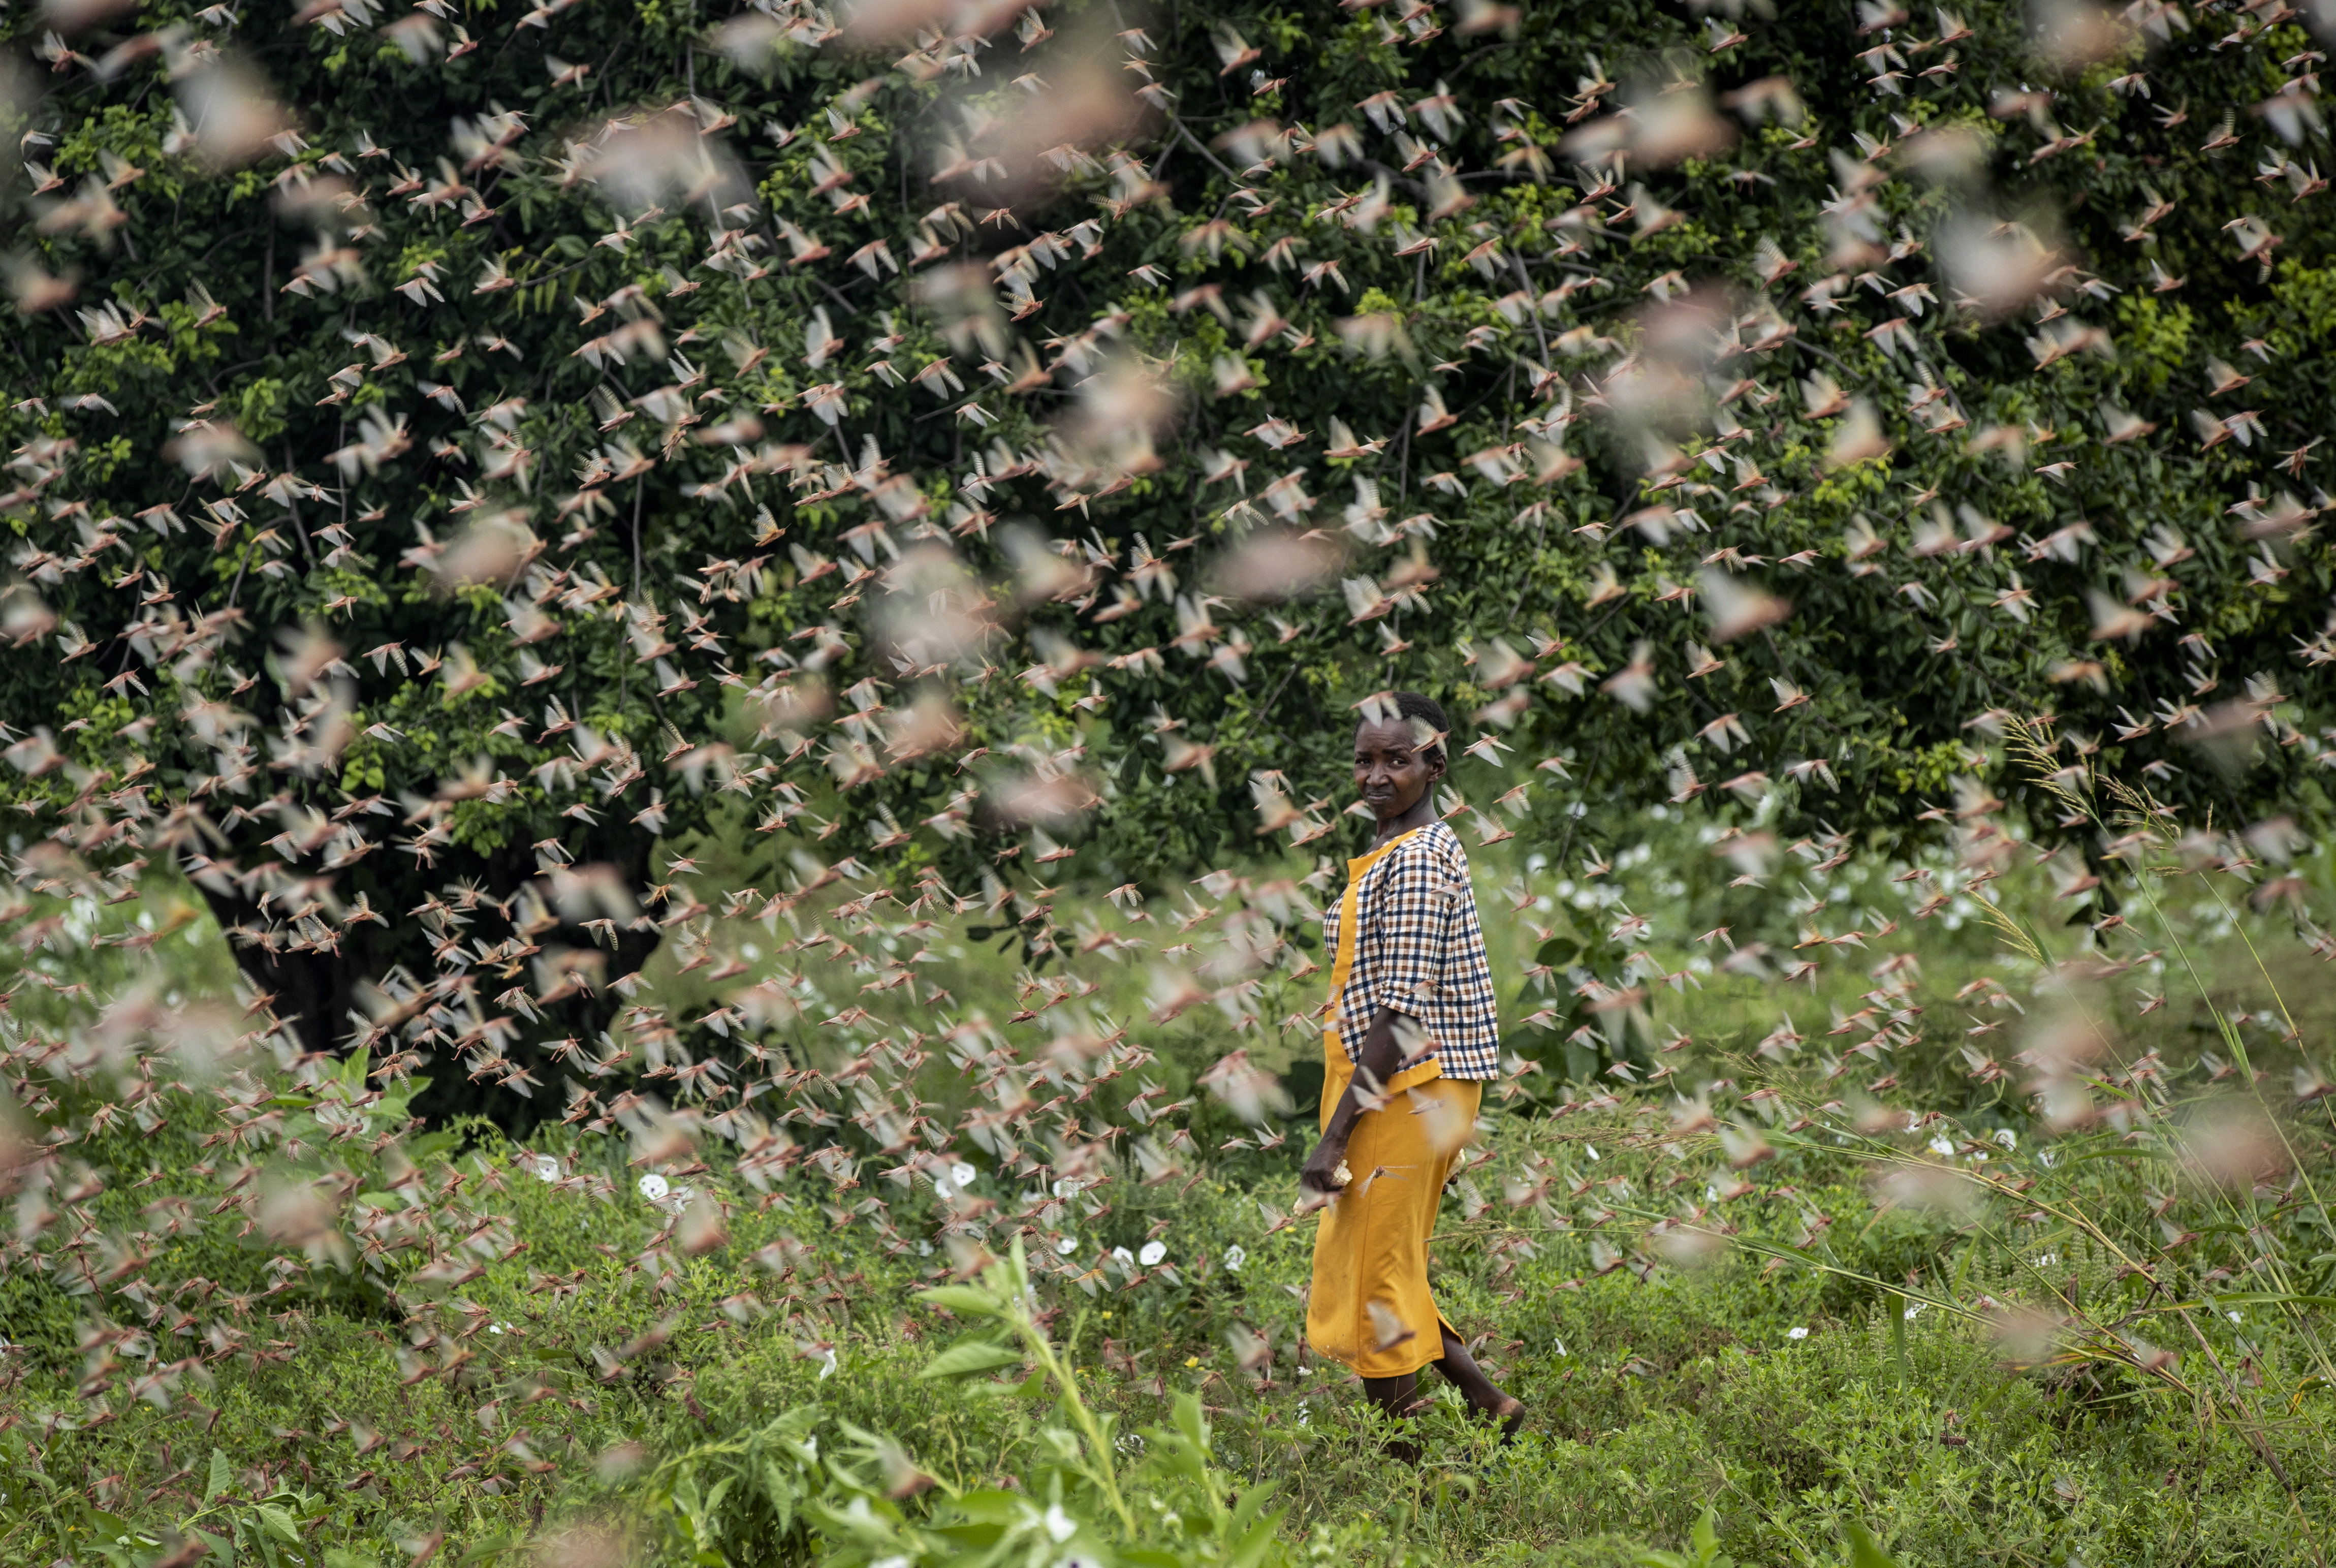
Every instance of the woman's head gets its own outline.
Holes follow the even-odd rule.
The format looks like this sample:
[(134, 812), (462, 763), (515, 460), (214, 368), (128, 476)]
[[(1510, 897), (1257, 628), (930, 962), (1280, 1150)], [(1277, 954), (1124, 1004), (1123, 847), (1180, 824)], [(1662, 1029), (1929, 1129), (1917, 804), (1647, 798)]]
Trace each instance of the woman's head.
[(1442, 707), (1432, 699), (1415, 692), (1398, 692), (1367, 706), (1354, 735), (1354, 776), (1358, 792), (1382, 824), (1411, 814), (1447, 770), (1445, 740), (1451, 726)]

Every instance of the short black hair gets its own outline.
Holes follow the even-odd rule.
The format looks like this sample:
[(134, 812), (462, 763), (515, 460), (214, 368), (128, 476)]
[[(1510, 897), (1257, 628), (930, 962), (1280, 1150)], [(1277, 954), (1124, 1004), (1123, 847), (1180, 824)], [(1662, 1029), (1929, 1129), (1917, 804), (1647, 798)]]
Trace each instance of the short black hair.
[[(1452, 726), (1445, 712), (1438, 703), (1423, 694), (1413, 691), (1398, 691), (1387, 694), (1382, 697), (1376, 712), (1368, 706), (1356, 725), (1358, 731), (1363, 723), (1383, 716), (1386, 705), (1391, 701), (1397, 717), (1417, 720), (1426, 724), (1440, 737), (1448, 736)], [(1445, 741), (1439, 737), (1432, 747), (1439, 755), (1448, 755)]]

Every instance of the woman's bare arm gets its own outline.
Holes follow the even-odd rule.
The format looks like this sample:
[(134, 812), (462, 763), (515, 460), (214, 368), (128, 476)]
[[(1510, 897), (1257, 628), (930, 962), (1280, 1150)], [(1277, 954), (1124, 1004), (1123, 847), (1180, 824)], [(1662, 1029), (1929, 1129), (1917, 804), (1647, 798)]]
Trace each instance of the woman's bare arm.
[(1300, 1173), (1300, 1190), (1327, 1193), (1337, 1190), (1335, 1174), (1344, 1156), (1355, 1124), (1363, 1111), (1358, 1094), (1367, 1082), (1381, 1088), (1394, 1077), (1405, 1053), (1399, 1032), (1400, 1023), (1416, 1023), (1393, 1008), (1380, 1007), (1356, 1052), (1357, 1070), (1334, 1107), (1328, 1125)]

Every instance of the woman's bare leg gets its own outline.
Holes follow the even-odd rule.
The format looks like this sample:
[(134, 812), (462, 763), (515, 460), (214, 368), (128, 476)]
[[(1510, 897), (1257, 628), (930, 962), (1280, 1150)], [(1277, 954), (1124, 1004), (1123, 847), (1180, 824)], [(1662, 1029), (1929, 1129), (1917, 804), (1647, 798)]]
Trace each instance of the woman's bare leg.
[[(1418, 1397), (1416, 1372), (1392, 1378), (1363, 1378), (1364, 1394), (1399, 1431), (1408, 1429), (1408, 1419), (1424, 1403)], [(1407, 1437), (1392, 1437), (1386, 1446), (1388, 1454), (1410, 1463), (1417, 1463), (1421, 1451), (1418, 1443)]]
[(1475, 1362), (1464, 1343), (1448, 1327), (1441, 1328), (1443, 1355), (1435, 1364), (1439, 1372), (1458, 1388), (1466, 1403), (1479, 1415), (1502, 1420), (1504, 1437), (1514, 1436), (1523, 1420), (1523, 1403), (1504, 1394)]
[[(1524, 1420), (1522, 1402), (1504, 1393), (1487, 1376), (1455, 1334), (1447, 1328), (1441, 1329), (1442, 1357), (1433, 1364), (1458, 1390), (1475, 1414), (1500, 1421), (1504, 1438), (1514, 1437)], [(1365, 1395), (1399, 1430), (1406, 1428), (1409, 1418), (1428, 1402), (1419, 1395), (1417, 1373), (1395, 1378), (1362, 1379)], [(1419, 1444), (1406, 1436), (1389, 1439), (1387, 1453), (1415, 1464), (1422, 1456)]]

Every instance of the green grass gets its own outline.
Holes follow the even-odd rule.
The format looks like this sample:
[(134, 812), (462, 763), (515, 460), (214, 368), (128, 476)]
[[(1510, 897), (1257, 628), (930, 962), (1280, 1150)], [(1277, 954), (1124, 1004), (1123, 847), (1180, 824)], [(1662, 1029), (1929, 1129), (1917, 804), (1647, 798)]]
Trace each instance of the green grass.
[[(1786, 1154), (1761, 1174), (1835, 1216), (1818, 1269), (1725, 1261), (1703, 1270), (1592, 1274), (1591, 1242), (1504, 1210), (1449, 1226), (1436, 1251), (1441, 1298), (1534, 1411), (1532, 1434), (1514, 1450), (1494, 1454), (1448, 1405), (1426, 1420), (1432, 1461), (1415, 1471), (1379, 1456), (1342, 1371), (1293, 1359), (1308, 1252), (1298, 1232), (1262, 1240), (1251, 1193), (1228, 1184), (1115, 1192), (1105, 1236), (1132, 1241), (1164, 1219), (1176, 1258), (1206, 1260), (1238, 1241), (1250, 1254), (1238, 1274), (1186, 1266), (1184, 1284), (1058, 1293), (1053, 1332), (1089, 1376), (1089, 1398), (1131, 1427), (1165, 1416), (1165, 1392), (1193, 1391), (1212, 1408), (1220, 1463), (1246, 1482), (1277, 1482), (1290, 1534), (1358, 1532), (1427, 1561), (1615, 1561), (1619, 1540), (1677, 1542), (1708, 1505), (1740, 1562), (1824, 1561), (1850, 1521), (1872, 1525), (1903, 1562), (2051, 1561), (2073, 1541), (2091, 1562), (2313, 1561), (2327, 1414), (2310, 1351), (2273, 1307), (2239, 1309), (2262, 1329), (2196, 1312), (2207, 1349), (2261, 1371), (2266, 1388), (2214, 1419), (2114, 1360), (2013, 1375), (1985, 1329), (1937, 1307), (1891, 1331), (1903, 1300), (1873, 1281), (1970, 1300), (2034, 1293), (2039, 1275), (2008, 1258), (2050, 1252), (2099, 1319), (2146, 1303), (2114, 1280), (2111, 1261), (2054, 1227), (2029, 1227), (2001, 1257), (1932, 1216), (1874, 1212), (1847, 1155)], [(701, 1258), (639, 1261), (657, 1229), (645, 1203), (560, 1192), (478, 1150), (460, 1162), (529, 1251), (404, 1317), (365, 1299), (304, 1304), (297, 1290), (241, 1319), (262, 1361), (226, 1356), (167, 1413), (139, 1404), (95, 1430), (41, 1435), (84, 1368), (61, 1354), (88, 1320), (44, 1281), (11, 1279), (6, 1316), (23, 1344), (5, 1445), (14, 1463), (48, 1475), (10, 1499), (11, 1560), (103, 1553), (94, 1532), (199, 1518), (213, 1450), (226, 1456), (225, 1512), (286, 1489), (319, 1502), (313, 1540), (375, 1563), (388, 1544), (443, 1531), (458, 1547), (529, 1533), (543, 1517), (624, 1494), (589, 1480), (596, 1457), (627, 1442), (666, 1455), (810, 1405), (831, 1435), (852, 1424), (891, 1435), (952, 1486), (1030, 1485), (1041, 1407), (1011, 1394), (975, 1399), (916, 1374), (949, 1334), (910, 1295), (945, 1271), (913, 1252), (891, 1258), (825, 1216), (815, 1183), (732, 1215), (729, 1244)], [(1479, 1183), (1539, 1157), (1631, 1183), (1633, 1207), (1663, 1208), (1656, 1189), (1680, 1171), (1652, 1117), (1616, 1109), (1548, 1121), (1504, 1118)], [(2139, 1207), (2131, 1161), (2044, 1181), (2100, 1213)], [(474, 1357), (459, 1369), (404, 1385), (414, 1331), (429, 1325)], [(1791, 1232), (1798, 1203), (1752, 1195), (1728, 1207), (1746, 1241)], [(1241, 1375), (1222, 1334), (1239, 1321), (1276, 1346), (1268, 1387)], [(228, 1281), (258, 1260), (192, 1242), (180, 1265)], [(783, 1234), (801, 1239), (810, 1255), (781, 1279), (746, 1260)], [(2253, 1420), (2299, 1487), (2292, 1496), (2239, 1428)], [(591, 1140), (578, 1169), (618, 1177), (618, 1150)], [(745, 1290), (775, 1310), (742, 1324), (722, 1312)], [(585, 1271), (572, 1297), (529, 1294), (529, 1283)], [(120, 1512), (66, 1505), (92, 1489)], [(2204, 1378), (2206, 1350), (2191, 1349), (2182, 1373)], [(1521, 1238), (1536, 1252), (1502, 1272)]]
[[(1090, 1088), (1076, 1135), (1050, 1114), (1020, 1132), (1018, 1163), (953, 1140), (980, 1169), (966, 1205), (869, 1146), (856, 1090), (805, 1085), (757, 1105), (826, 1104), (843, 1120), (786, 1128), (803, 1149), (780, 1174), (703, 1125), (688, 1144), (660, 1117), (603, 1135), (550, 1129), (521, 1150), (481, 1123), (400, 1138), (403, 1090), (367, 1104), (358, 1072), (277, 1062), (258, 1045), (226, 1077), (96, 1027), (83, 999), (18, 977), (6, 1036), (19, 1103), (13, 1234), (0, 1288), (0, 1562), (365, 1563), (590, 1557), (588, 1540), (653, 1562), (952, 1563), (1079, 1555), (1141, 1562), (1625, 1563), (1655, 1547), (1748, 1563), (1848, 1562), (1864, 1528), (1901, 1563), (2323, 1563), (2331, 1414), (2329, 1101), (2296, 1101), (2331, 1006), (2325, 969), (2233, 878), (2152, 877), (2125, 904), (2165, 920), (2095, 937), (2027, 867), (1996, 883), (2000, 919), (1913, 921), (1884, 862), (1853, 864), (1825, 930), (1901, 920), (1898, 937), (1829, 959), (1807, 987), (1776, 979), (1802, 922), (1783, 884), (1736, 915), (1735, 940), (1771, 944), (1768, 979), (1689, 968), (1728, 891), (1684, 833), (1653, 822), (1648, 855), (1615, 873), (1660, 972), (1623, 1059), (1644, 1074), (1493, 1096), (1481, 1155), (1448, 1203), (1434, 1255), (1439, 1300), (1533, 1415), (1523, 1440), (1500, 1450), (1447, 1399), (1422, 1418), (1425, 1464), (1389, 1461), (1347, 1374), (1301, 1356), (1307, 1226), (1274, 1231), (1309, 1128), (1296, 1106), (1276, 1148), (1221, 1148), (1244, 1128), (1208, 1096), (1149, 1125), (1121, 1109), (1148, 1080), (1169, 1105), (1237, 1042), (1276, 1068), (1303, 1061), (1309, 1042), (1272, 1023), (1313, 998), (1319, 977), (1269, 979), (1240, 1008), (1261, 1022), (1242, 1040), (1213, 1005), (1155, 1025), (1146, 1012), (1176, 921), (1125, 927), (1145, 951), (1075, 971), (1094, 983), (1008, 1037), (1037, 1098)], [(200, 923), (142, 951), (88, 941), (172, 919), (161, 885), (34, 957), (52, 982), (153, 987), (176, 1018), (198, 1020), (214, 961)], [(1033, 979), (955, 929), (939, 933), (920, 974), (954, 993), (948, 1017), (1004, 1026)], [(2038, 1119), (2017, 1053), (2049, 1047), (2061, 1018), (2095, 1019), (2104, 1054), (2073, 1068), (2098, 1117), (2055, 1130)], [(1079, 1069), (1039, 1076), (1046, 1043), (1073, 1019), (1151, 1054), (1097, 1088)], [(1529, 878), (1552, 902), (1531, 919), (1593, 940), (1614, 915), (1564, 901), (1553, 871), (1482, 856), (1480, 899)], [(991, 1098), (932, 1038), (913, 1087), (944, 1125)], [(2217, 1119), (2234, 1107), (2266, 1118), (2277, 1154), (2234, 1190), (2207, 1178), (2244, 1146)], [(1022, 1231), (1036, 1294), (926, 1298), (1010, 1252)], [(1047, 1178), (1108, 1123), (1097, 1186), (1027, 1221)], [(1897, 1032), (1867, 1060), (1828, 1030), (1873, 996)], [(675, 1219), (637, 1191), (649, 1167), (720, 1203)], [(645, 999), (694, 1018), (696, 977), (661, 957)], [(1540, 938), (1494, 918), (1501, 971), (1519, 976)], [(798, 1057), (832, 1067), (860, 1049), (806, 1027)], [(714, 943), (776, 959), (777, 932), (736, 926)], [(1173, 1274), (1102, 1261), (1157, 1237)], [(978, 1368), (924, 1376), (943, 1348), (968, 1341)], [(1071, 891), (1069, 926), (1124, 923)], [(1503, 990), (1513, 1020), (1545, 1000), (1514, 979)], [(1760, 1051), (1786, 1009), (1805, 1040)], [(853, 1156), (848, 1171), (804, 1156), (822, 1143)]]

